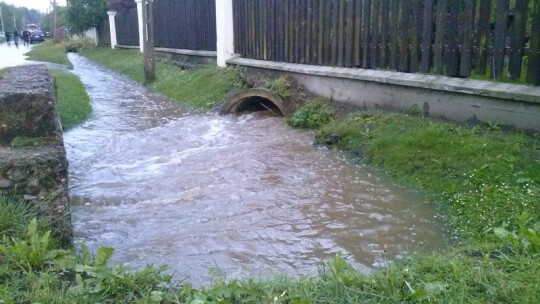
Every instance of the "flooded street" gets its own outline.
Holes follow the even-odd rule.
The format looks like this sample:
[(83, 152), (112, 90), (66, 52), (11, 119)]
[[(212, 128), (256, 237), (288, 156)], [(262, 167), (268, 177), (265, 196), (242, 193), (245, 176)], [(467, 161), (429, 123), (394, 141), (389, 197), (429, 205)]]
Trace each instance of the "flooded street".
[(21, 65), (30, 64), (34, 64), (37, 62), (26, 61), (26, 57), (24, 54), (31, 50), (31, 46), (25, 46), (20, 43), (18, 49), (11, 41), (11, 45), (9, 45), (5, 42), (0, 44), (0, 69)]
[(223, 116), (196, 112), (161, 97), (77, 55), (69, 55), (75, 67), (73, 72), (81, 78), (91, 98), (94, 113), (86, 123), (65, 133), (65, 142), (70, 164), (70, 193), (72, 201), (72, 219), (76, 239), (86, 243), (93, 251), (99, 246), (111, 246), (116, 249), (112, 259), (138, 269), (148, 264), (168, 264), (178, 280), (187, 277), (196, 285), (207, 281), (210, 267), (217, 267), (234, 278), (249, 275), (264, 277), (285, 272), (292, 275), (314, 273), (322, 261), (340, 252), (359, 270), (365, 272), (398, 256), (422, 249), (437, 249), (444, 245), (442, 227), (432, 208), (421, 195), (392, 185), (383, 177), (355, 164), (347, 154), (312, 145), (312, 133), (290, 129), (281, 119), (261, 113)]

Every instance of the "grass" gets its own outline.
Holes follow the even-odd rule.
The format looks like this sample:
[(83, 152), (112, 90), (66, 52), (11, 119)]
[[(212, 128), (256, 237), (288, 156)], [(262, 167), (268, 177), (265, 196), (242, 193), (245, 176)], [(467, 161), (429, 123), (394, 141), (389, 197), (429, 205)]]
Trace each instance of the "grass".
[(532, 221), (540, 221), (540, 208), (538, 201), (540, 190), (540, 146), (538, 138), (516, 133), (497, 130), (496, 126), (468, 128), (435, 121), (418, 116), (399, 114), (359, 113), (340, 120), (333, 121), (319, 130), (317, 136), (317, 142), (324, 143), (330, 138), (334, 140), (333, 144), (361, 156), (364, 162), (372, 164), (402, 183), (419, 188), (431, 194), (433, 200), (438, 202), (440, 209), (446, 216), (450, 224), (458, 230), (460, 236), (477, 241), (483, 240), (487, 229), (507, 223), (523, 212), (529, 212)]
[[(152, 83), (148, 87), (176, 100), (188, 103), (196, 107), (205, 109), (210, 108), (224, 99), (226, 93), (239, 83), (239, 79), (236, 71), (230, 68), (224, 69), (220, 69), (213, 65), (207, 65), (194, 68), (190, 70), (184, 70), (173, 64), (158, 61), (156, 65), (156, 82)], [(137, 51), (118, 49), (101, 48), (82, 49), (81, 54), (119, 73), (127, 76), (131, 79), (141, 84), (144, 83), (142, 64), (142, 54)]]
[(89, 98), (82, 83), (77, 76), (65, 71), (55, 69), (51, 69), (50, 71), (56, 79), (57, 95), (57, 104), (61, 122), (64, 130), (67, 130), (81, 123), (88, 118), (92, 110), (89, 102)]
[(5, 235), (16, 236), (22, 235), (22, 233), (33, 218), (37, 217), (39, 213), (39, 209), (38, 206), (28, 204), (24, 202), (20, 201), (0, 195), (0, 236)]
[(49, 40), (47, 40), (40, 44), (36, 45), (26, 54), (30, 60), (39, 61), (49, 62), (64, 65), (70, 68), (74, 67), (68, 59), (66, 53), (64, 45), (59, 43), (55, 43)]

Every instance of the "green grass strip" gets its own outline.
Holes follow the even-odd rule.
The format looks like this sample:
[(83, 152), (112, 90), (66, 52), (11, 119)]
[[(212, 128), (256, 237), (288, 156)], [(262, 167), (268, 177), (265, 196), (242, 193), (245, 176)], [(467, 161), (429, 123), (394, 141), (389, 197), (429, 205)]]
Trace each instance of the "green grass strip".
[[(152, 83), (148, 87), (178, 101), (185, 102), (199, 108), (208, 109), (215, 105), (224, 99), (226, 93), (240, 82), (236, 71), (231, 68), (222, 69), (218, 68), (214, 65), (207, 65), (196, 67), (190, 70), (184, 70), (174, 64), (158, 61), (156, 65), (156, 82)], [(138, 83), (143, 84), (144, 80), (142, 62), (142, 55), (139, 51), (120, 49), (113, 49), (100, 47), (81, 50), (81, 54), (92, 60), (97, 62), (119, 73), (127, 76)]]
[(57, 104), (61, 122), (64, 130), (69, 129), (81, 123), (88, 118), (92, 110), (88, 96), (83, 85), (78, 77), (68, 72), (55, 69), (51, 69), (50, 71), (56, 79), (57, 95)]
[(36, 45), (26, 54), (30, 60), (37, 61), (41, 61), (54, 63), (64, 65), (70, 68), (73, 67), (70, 61), (68, 60), (64, 45), (48, 40), (40, 44)]

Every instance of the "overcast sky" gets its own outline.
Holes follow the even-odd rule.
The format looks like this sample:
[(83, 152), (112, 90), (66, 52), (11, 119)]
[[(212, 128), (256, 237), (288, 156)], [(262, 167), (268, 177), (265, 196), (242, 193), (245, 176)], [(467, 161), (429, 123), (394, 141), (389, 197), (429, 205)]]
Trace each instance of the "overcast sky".
[[(12, 4), (16, 6), (22, 7), (26, 7), (30, 9), (36, 9), (44, 13), (48, 11), (51, 7), (50, 3), (51, 3), (52, 0), (0, 0), (0, 2), (4, 2), (8, 4)], [(57, 4), (58, 5), (65, 6), (66, 4), (66, 0), (56, 0)]]

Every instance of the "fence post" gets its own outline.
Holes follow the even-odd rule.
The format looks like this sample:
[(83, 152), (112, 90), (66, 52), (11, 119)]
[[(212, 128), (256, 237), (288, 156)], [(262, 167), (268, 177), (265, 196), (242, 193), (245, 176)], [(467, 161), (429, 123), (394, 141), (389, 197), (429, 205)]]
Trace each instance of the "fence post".
[(94, 41), (95, 46), (98, 46), (99, 44), (99, 38), (98, 31), (97, 27), (93, 27)]
[(116, 27), (115, 22), (116, 11), (108, 11), (107, 13), (109, 17), (110, 32), (111, 40), (111, 48), (113, 49), (116, 47), (117, 43)]
[(216, 4), (216, 23), (217, 45), (217, 65), (220, 67), (226, 67), (226, 61), (234, 56), (234, 33), (233, 10), (233, 0), (215, 0)]
[(137, 5), (138, 26), (139, 34), (139, 48), (141, 53), (145, 52), (144, 51), (144, 42), (143, 44), (144, 35), (143, 30), (144, 32), (143, 15), (143, 9), (142, 4), (143, 6), (143, 0), (135, 0)]

